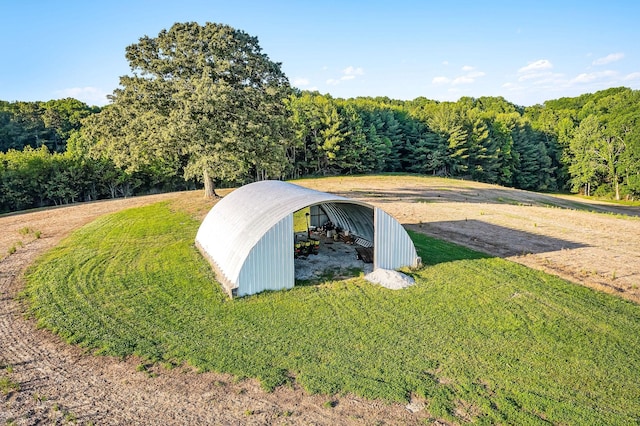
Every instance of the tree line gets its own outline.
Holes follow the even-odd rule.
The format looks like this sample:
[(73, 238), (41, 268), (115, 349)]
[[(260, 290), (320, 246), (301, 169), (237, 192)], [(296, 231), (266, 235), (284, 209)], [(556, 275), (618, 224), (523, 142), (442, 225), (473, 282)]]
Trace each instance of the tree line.
[(52, 152), (64, 152), (66, 148), (66, 143), (72, 132), (80, 129), (82, 119), (101, 110), (97, 107), (91, 107), (82, 102), (72, 98), (56, 100), (51, 100), (47, 102), (14, 102), (0, 101), (0, 152), (6, 152), (10, 149), (21, 150), (26, 146), (37, 147), (46, 146)]
[(107, 107), (90, 107), (74, 99), (44, 102), (0, 102), (0, 212), (64, 203), (205, 186), (209, 194), (215, 194), (215, 185), (235, 185), (262, 179), (290, 179), (304, 176), (404, 172), (469, 179), (535, 191), (567, 191), (618, 198), (640, 197), (640, 133), (636, 121), (640, 115), (640, 92), (625, 88), (615, 88), (571, 98), (563, 98), (524, 108), (499, 97), (462, 98), (455, 102), (438, 102), (421, 97), (405, 102), (384, 97), (344, 99), (291, 88), (283, 71), (262, 52), (256, 38), (225, 25), (185, 23), (162, 31), (156, 38), (144, 37), (125, 51), (133, 73), (122, 78)]

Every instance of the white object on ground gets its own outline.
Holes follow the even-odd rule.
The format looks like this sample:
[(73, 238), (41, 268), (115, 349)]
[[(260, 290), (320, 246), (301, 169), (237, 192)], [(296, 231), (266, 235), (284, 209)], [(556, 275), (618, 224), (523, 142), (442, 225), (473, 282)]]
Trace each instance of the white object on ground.
[(379, 268), (363, 277), (368, 281), (372, 283), (378, 284), (389, 289), (397, 290), (405, 288), (415, 284), (415, 280), (411, 277), (397, 271)]

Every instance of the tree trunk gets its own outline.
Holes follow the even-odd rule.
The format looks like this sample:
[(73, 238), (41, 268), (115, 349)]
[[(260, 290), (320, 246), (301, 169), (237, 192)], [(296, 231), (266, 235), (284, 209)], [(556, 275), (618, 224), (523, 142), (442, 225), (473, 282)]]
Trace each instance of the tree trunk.
[(214, 180), (209, 174), (207, 170), (205, 169), (203, 173), (204, 189), (204, 198), (219, 198), (219, 195), (216, 193), (215, 188), (215, 184)]
[(620, 193), (618, 177), (617, 175), (614, 175), (615, 183), (615, 199), (619, 201), (620, 199)]

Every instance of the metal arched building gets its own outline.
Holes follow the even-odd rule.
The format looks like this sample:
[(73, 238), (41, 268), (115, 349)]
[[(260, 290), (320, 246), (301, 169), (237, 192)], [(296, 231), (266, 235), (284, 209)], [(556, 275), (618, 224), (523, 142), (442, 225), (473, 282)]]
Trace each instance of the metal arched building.
[(291, 289), (295, 284), (293, 214), (297, 211), (310, 206), (310, 225), (320, 226), (327, 220), (350, 232), (366, 245), (373, 246), (374, 268), (395, 269), (405, 266), (417, 266), (419, 262), (415, 247), (406, 231), (396, 220), (381, 209), (362, 202), (280, 181), (261, 181), (240, 187), (219, 201), (206, 216), (199, 229), (196, 238), (196, 245), (216, 271), (217, 278), (231, 297), (258, 293), (265, 290)]

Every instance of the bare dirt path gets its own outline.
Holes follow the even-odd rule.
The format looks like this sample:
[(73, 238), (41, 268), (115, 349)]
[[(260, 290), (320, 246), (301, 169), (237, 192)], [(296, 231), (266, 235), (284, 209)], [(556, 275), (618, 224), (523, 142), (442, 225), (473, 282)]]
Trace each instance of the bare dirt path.
[[(428, 415), (424, 409), (412, 414), (402, 405), (363, 400), (352, 396), (336, 397), (306, 395), (301, 389), (279, 388), (273, 393), (264, 393), (253, 380), (235, 382), (232, 377), (211, 373), (197, 374), (186, 367), (170, 370), (154, 367), (151, 373), (136, 371), (139, 361), (132, 357), (125, 360), (92, 356), (80, 348), (68, 345), (49, 332), (37, 329), (34, 321), (23, 316), (24, 308), (15, 298), (23, 286), (22, 273), (35, 259), (75, 229), (107, 213), (167, 199), (198, 217), (202, 218), (212, 203), (201, 200), (199, 192), (186, 192), (95, 203), (0, 217), (0, 375), (20, 385), (20, 390), (0, 395), (0, 422), (21, 425), (78, 423), (89, 424), (420, 424)], [(623, 215), (640, 216), (640, 208), (597, 204), (474, 183), (439, 179), (362, 177), (358, 178), (334, 178), (297, 182), (303, 185), (348, 196), (380, 206), (412, 229), (556, 274), (576, 282), (640, 302), (640, 219)], [(16, 252), (7, 255), (13, 246)]]

